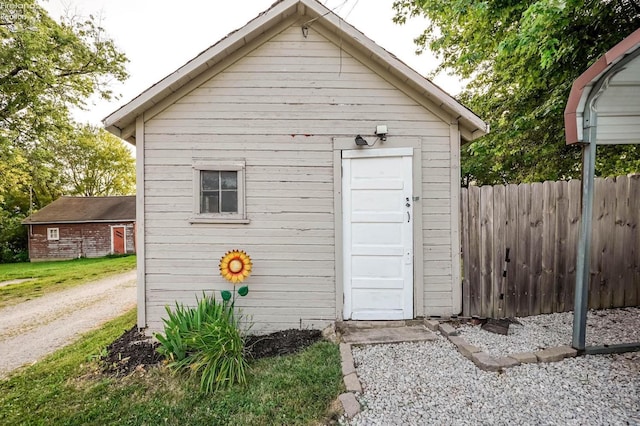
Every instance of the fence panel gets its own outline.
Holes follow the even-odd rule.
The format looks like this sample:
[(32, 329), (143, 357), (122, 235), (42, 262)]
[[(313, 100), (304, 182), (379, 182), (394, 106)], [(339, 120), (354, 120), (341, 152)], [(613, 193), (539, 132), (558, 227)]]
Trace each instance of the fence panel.
[[(463, 188), (461, 192), (463, 275), (463, 314), (467, 316), (496, 317), (524, 316), (572, 310), (576, 272), (575, 268), (581, 205), (581, 181), (566, 181), (528, 184)], [(589, 308), (604, 308), (640, 305), (640, 174), (614, 178), (596, 179), (594, 201), (589, 302)]]

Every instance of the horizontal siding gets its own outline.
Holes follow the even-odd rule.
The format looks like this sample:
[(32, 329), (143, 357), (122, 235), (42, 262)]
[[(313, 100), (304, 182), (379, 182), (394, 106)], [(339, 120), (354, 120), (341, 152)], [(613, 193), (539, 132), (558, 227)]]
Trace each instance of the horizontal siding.
[(423, 202), (422, 207), (424, 288), (423, 299), (424, 313), (428, 316), (451, 316), (453, 304), (453, 279), (451, 259), (451, 165), (450, 138), (447, 127), (447, 136), (434, 135), (427, 139), (428, 143), (422, 143), (422, 178)]
[[(435, 295), (430, 305), (439, 309), (443, 292), (450, 291), (450, 189), (449, 126), (369, 68), (311, 30), (308, 39), (302, 38), (298, 27), (292, 27), (256, 49), (145, 123), (145, 199), (147, 310), (149, 328), (160, 328), (165, 305), (177, 300), (191, 305), (202, 292), (230, 288), (217, 273), (219, 258), (229, 249), (244, 249), (252, 256), (254, 267), (248, 281), (251, 293), (239, 302), (246, 314), (252, 316), (256, 330), (291, 328), (334, 320), (336, 303), (343, 296), (335, 294), (333, 138), (372, 134), (377, 124), (387, 124), (390, 138), (418, 137), (423, 140), (422, 185), (425, 291)], [(245, 160), (246, 212), (251, 223), (244, 225), (192, 224), (188, 221), (193, 215), (193, 161), (198, 159)]]

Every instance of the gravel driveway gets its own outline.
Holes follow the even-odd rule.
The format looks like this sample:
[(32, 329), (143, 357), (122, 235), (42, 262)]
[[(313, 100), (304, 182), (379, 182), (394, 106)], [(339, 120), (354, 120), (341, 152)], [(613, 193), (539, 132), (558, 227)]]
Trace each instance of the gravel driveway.
[[(442, 336), (434, 342), (354, 347), (353, 352), (357, 372), (365, 392), (357, 397), (364, 410), (347, 423), (355, 425), (640, 425), (640, 352), (611, 355), (584, 356), (547, 364), (525, 364), (504, 370), (500, 373), (482, 371), (457, 351), (454, 345)], [(522, 343), (526, 341), (525, 350), (547, 345), (550, 333), (552, 343), (570, 344), (570, 336), (557, 337), (564, 334), (567, 313), (526, 318), (524, 328), (515, 336), (498, 336), (481, 330), (465, 330), (462, 334), (483, 348), (497, 349), (497, 353), (513, 353), (523, 349)], [(588, 329), (591, 342), (608, 340), (616, 330), (633, 329), (631, 335), (617, 337), (624, 341), (638, 337), (639, 310), (633, 308), (605, 315), (594, 312), (589, 315), (597, 317)]]
[(60, 348), (78, 339), (80, 335), (133, 308), (136, 302), (136, 271), (131, 271), (51, 294), (0, 310), (0, 378), (5, 378), (11, 371), (25, 364), (31, 364)]

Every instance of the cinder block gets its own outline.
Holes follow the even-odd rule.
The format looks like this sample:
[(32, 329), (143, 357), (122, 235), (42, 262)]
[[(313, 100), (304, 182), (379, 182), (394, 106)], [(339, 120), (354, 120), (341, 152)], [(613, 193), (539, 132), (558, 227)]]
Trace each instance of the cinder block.
[(343, 359), (350, 357), (352, 360), (351, 344), (345, 343), (340, 343), (339, 348), (342, 360)]
[(457, 336), (458, 334), (457, 330), (452, 326), (449, 324), (444, 323), (440, 323), (439, 326), (439, 331), (443, 333), (444, 335), (449, 336)]
[(360, 413), (361, 409), (360, 405), (357, 400), (353, 393), (343, 393), (338, 397), (344, 409), (345, 414), (348, 418), (352, 418), (359, 413)]
[(481, 352), (481, 349), (473, 345), (469, 344), (465, 342), (464, 344), (458, 345), (458, 349), (461, 354), (465, 357), (469, 359), (471, 359), (473, 355), (473, 354)]
[(528, 363), (535, 363), (539, 362), (535, 354), (531, 352), (523, 352), (519, 353), (511, 354), (508, 356), (514, 359), (523, 364)]
[(424, 320), (424, 324), (429, 330), (433, 331), (437, 331), (440, 323), (436, 320), (426, 319)]
[(454, 335), (445, 335), (446, 338), (452, 343), (458, 347), (467, 343), (467, 342), (463, 337)]
[(564, 358), (573, 357), (577, 356), (577, 350), (571, 347), (567, 346), (559, 346), (557, 347), (549, 348), (544, 350), (535, 352), (535, 356), (536, 356), (539, 362), (555, 362), (563, 360)]
[(496, 359), (496, 361), (500, 366), (500, 368), (510, 368), (515, 366), (520, 365), (520, 362), (515, 359), (508, 356), (504, 356), (506, 357), (501, 357)]
[(348, 375), (356, 372), (355, 365), (353, 358), (350, 344), (342, 343), (340, 345), (341, 363), (343, 377)]
[(472, 354), (471, 360), (481, 369), (487, 371), (497, 371), (503, 367), (497, 362), (497, 359), (484, 352), (478, 352)]
[(356, 370), (353, 361), (347, 361), (343, 360), (341, 363), (342, 372), (343, 376), (345, 376), (356, 372)]
[(343, 378), (346, 389), (349, 392), (355, 392), (362, 393), (362, 388), (359, 380), (355, 372), (347, 375)]

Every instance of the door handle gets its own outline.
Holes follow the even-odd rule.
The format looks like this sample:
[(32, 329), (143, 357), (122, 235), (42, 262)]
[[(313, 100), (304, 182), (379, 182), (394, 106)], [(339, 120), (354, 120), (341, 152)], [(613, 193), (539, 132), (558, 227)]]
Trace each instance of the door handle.
[(408, 210), (407, 213), (408, 218), (407, 222), (410, 222), (410, 216), (411, 218), (410, 213)]

